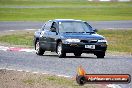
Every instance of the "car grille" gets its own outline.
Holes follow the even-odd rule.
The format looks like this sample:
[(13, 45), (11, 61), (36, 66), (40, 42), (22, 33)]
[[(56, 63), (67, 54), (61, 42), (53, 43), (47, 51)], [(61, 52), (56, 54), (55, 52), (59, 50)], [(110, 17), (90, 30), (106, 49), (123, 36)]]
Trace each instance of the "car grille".
[(97, 40), (81, 40), (81, 42), (86, 43), (97, 43)]

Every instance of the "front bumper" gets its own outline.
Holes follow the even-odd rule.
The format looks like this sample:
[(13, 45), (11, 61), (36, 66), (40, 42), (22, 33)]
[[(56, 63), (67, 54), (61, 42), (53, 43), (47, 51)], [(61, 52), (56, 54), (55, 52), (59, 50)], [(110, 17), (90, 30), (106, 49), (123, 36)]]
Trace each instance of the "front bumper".
[[(92, 53), (101, 52), (105, 52), (107, 49), (107, 44), (105, 43), (98, 43), (94, 44), (90, 43), (73, 43), (69, 44), (63, 44), (63, 50), (67, 53), (73, 53), (77, 52), (88, 53)], [(85, 45), (95, 45), (95, 49), (93, 49), (85, 48)]]

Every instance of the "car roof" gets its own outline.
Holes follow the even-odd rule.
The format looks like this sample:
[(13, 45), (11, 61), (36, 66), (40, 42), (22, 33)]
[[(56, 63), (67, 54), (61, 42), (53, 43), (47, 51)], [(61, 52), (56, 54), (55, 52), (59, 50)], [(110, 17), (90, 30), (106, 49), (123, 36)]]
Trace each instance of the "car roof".
[(69, 19), (55, 19), (51, 21), (59, 22), (70, 21), (83, 21), (81, 20)]

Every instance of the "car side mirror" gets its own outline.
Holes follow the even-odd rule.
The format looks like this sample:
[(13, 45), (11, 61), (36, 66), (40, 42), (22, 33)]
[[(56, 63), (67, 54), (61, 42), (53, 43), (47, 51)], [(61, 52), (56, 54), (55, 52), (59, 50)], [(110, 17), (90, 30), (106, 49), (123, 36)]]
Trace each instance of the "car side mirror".
[(56, 28), (54, 27), (52, 27), (51, 30), (51, 32), (56, 32)]
[(92, 31), (97, 32), (98, 32), (98, 29), (95, 29)]

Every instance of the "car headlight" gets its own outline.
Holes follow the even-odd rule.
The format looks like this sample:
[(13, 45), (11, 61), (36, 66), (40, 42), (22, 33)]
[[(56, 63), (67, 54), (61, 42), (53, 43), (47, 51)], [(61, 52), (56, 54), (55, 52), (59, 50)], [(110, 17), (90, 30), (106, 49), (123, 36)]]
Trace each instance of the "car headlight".
[(103, 42), (107, 43), (107, 40), (103, 39), (102, 40), (98, 40), (98, 42)]
[(80, 40), (78, 39), (67, 39), (64, 41), (69, 42), (80, 42)]

